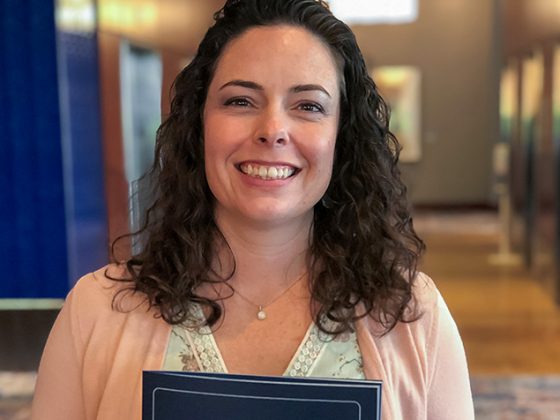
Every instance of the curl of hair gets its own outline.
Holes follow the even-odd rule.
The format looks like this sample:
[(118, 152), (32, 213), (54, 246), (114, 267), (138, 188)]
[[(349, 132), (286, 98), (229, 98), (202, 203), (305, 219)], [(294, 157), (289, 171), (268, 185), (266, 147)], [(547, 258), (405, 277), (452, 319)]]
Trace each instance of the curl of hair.
[[(414, 231), (407, 203), (405, 186), (401, 181), (397, 164), (400, 146), (389, 130), (389, 111), (370, 76), (352, 31), (332, 15), (324, 1), (312, 0), (229, 0), (214, 16), (215, 22), (205, 35), (193, 60), (176, 78), (170, 114), (157, 131), (155, 162), (148, 176), (155, 180), (154, 200), (146, 215), (144, 228), (128, 236), (146, 238), (142, 250), (125, 262), (131, 289), (145, 294), (151, 306), (156, 306), (165, 321), (174, 324), (194, 321), (190, 309), (195, 302), (209, 308), (208, 325), (214, 325), (223, 315), (219, 302), (196, 294), (200, 284), (228, 280), (218, 277), (211, 267), (216, 240), (225, 241), (213, 218), (214, 199), (205, 178), (202, 116), (208, 87), (224, 47), (251, 27), (284, 24), (302, 27), (314, 34), (328, 46), (340, 68), (341, 82), (341, 110), (332, 179), (324, 198), (315, 205), (309, 252), (309, 278), (315, 321), (324, 332), (336, 334), (351, 330), (354, 320), (370, 315), (388, 332), (399, 322), (413, 321), (413, 288), (419, 258), (425, 246)], [(326, 317), (337, 322), (337, 330), (328, 330), (323, 321)], [(363, 303), (365, 310), (358, 314), (357, 304)]]

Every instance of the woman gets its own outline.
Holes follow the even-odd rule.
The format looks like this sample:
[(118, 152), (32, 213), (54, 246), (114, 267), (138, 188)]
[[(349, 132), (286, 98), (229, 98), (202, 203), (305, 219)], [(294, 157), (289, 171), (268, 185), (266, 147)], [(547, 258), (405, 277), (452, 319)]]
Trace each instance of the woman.
[(457, 329), (443, 301), (430, 279), (415, 270), (423, 245), (414, 232), (397, 166), (398, 144), (388, 129), (388, 111), (370, 76), (350, 28), (334, 18), (322, 1), (310, 0), (228, 0), (204, 38), (192, 63), (177, 77), (170, 117), (159, 127), (153, 176), (158, 180), (155, 202), (149, 211), (142, 234), (143, 250), (122, 264), (113, 265), (82, 278), (70, 294), (49, 338), (41, 364), (33, 410), (36, 419), (140, 419), (141, 370), (174, 369), (259, 374), (383, 379), (383, 419), (473, 419), (473, 414), (465, 356)]

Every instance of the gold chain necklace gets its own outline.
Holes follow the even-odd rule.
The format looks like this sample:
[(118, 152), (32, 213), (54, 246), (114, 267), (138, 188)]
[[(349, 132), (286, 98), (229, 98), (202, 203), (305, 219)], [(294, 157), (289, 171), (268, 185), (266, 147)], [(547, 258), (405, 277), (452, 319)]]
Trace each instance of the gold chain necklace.
[(233, 291), (239, 295), (243, 300), (252, 305), (257, 307), (258, 309), (256, 316), (258, 320), (266, 320), (267, 316), (265, 308), (269, 306), (275, 302), (288, 292), (293, 287), (305, 276), (301, 275), (292, 283), (285, 289), (279, 294), (271, 300), (265, 304), (258, 304), (252, 301), (252, 300), (245, 296), (236, 289), (232, 287)]

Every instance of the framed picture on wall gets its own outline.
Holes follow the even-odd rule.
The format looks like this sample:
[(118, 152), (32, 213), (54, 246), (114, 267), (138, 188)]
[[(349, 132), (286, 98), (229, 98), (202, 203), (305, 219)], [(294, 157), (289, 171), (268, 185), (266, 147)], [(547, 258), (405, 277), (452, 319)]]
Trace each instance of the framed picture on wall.
[(391, 110), (390, 129), (397, 138), (402, 147), (400, 162), (418, 162), (421, 158), (421, 104), (420, 100), (421, 76), (418, 68), (411, 66), (383, 66), (374, 68), (371, 72), (373, 78), (384, 100), (389, 104)]

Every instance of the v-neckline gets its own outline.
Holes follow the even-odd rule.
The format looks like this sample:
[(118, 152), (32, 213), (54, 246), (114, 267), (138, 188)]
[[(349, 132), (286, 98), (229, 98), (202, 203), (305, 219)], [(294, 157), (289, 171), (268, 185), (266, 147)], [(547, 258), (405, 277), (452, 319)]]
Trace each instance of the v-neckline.
[[(303, 338), (282, 374), (282, 376), (307, 376), (325, 348), (328, 341), (324, 333), (319, 330), (312, 320)], [(216, 373), (229, 373), (221, 352), (221, 351), (209, 326), (205, 325), (198, 328), (190, 329), (186, 329), (187, 337), (197, 360), (199, 368), (202, 371), (210, 369), (215, 372), (218, 365), (221, 369)], [(202, 309), (198, 304), (195, 304), (195, 316), (201, 321), (205, 318)]]

